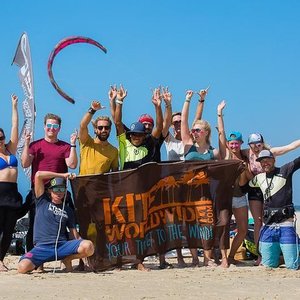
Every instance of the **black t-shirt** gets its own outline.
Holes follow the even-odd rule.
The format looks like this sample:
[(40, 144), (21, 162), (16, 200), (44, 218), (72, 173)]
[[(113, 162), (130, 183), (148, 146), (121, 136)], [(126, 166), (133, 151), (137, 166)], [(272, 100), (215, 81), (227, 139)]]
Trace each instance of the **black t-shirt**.
[(264, 201), (264, 209), (273, 208), (282, 208), (286, 206), (292, 205), (292, 176), (294, 172), (300, 168), (300, 157), (299, 157), (293, 161), (286, 164), (281, 167), (276, 167), (272, 172), (268, 173), (263, 173), (256, 175), (253, 179), (249, 181), (248, 186), (253, 187), (259, 187), (263, 193)]

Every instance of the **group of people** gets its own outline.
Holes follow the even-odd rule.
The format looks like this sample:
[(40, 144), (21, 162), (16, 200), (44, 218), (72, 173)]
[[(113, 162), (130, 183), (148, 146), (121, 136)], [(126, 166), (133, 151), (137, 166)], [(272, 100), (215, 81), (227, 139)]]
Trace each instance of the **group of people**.
[[(261, 134), (253, 133), (248, 137), (248, 149), (242, 149), (243, 139), (239, 130), (225, 134), (223, 111), (226, 105), (224, 100), (217, 107), (218, 140), (219, 144), (218, 149), (211, 146), (211, 128), (209, 123), (201, 118), (208, 89), (200, 90), (197, 94), (199, 98), (192, 127), (189, 127), (189, 111), (194, 92), (187, 90), (181, 113), (172, 111), (172, 95), (168, 89), (159, 87), (153, 90), (152, 100), (155, 110), (155, 118), (148, 114), (142, 115), (128, 127), (123, 123), (122, 113), (127, 93), (123, 86), (111, 86), (108, 92), (111, 116), (99, 116), (93, 121), (94, 114), (103, 108), (100, 102), (94, 100), (81, 120), (79, 130), (71, 135), (69, 143), (59, 140), (58, 135), (61, 129), (62, 118), (54, 114), (47, 114), (44, 119), (44, 137), (30, 143), (31, 133), (26, 133), (25, 144), (21, 157), (21, 163), (24, 168), (31, 166), (32, 170), (31, 183), (32, 189), (23, 204), (17, 186), (17, 172), (18, 162), (15, 155), (18, 141), (18, 122), (17, 97), (12, 95), (12, 122), (11, 137), (7, 144), (4, 132), (0, 127), (0, 237), (0, 271), (8, 271), (4, 259), (9, 247), (16, 222), (20, 216), (29, 210), (30, 226), (27, 236), (26, 244), (27, 252), (21, 257), (18, 267), (19, 273), (26, 273), (38, 268), (42, 268), (44, 262), (62, 259), (67, 271), (72, 271), (72, 259), (80, 258), (80, 267), (85, 268), (83, 259), (94, 254), (94, 244), (86, 238), (88, 229), (81, 227), (79, 234), (76, 230), (73, 202), (67, 188), (67, 181), (75, 176), (68, 169), (76, 169), (78, 162), (76, 143), (78, 138), (80, 149), (79, 175), (89, 175), (136, 168), (146, 162), (161, 162), (161, 145), (165, 144), (168, 160), (173, 161), (185, 160), (193, 161), (233, 159), (243, 161), (245, 169), (236, 181), (233, 194), (231, 209), (215, 209), (216, 221), (214, 234), (215, 244), (221, 251), (221, 266), (225, 268), (238, 263), (233, 257), (246, 236), (248, 225), (248, 204), (254, 220), (254, 233), (255, 243), (260, 245), (257, 263), (272, 267), (278, 267), (281, 251), (288, 268), (297, 269), (299, 265), (298, 256), (298, 239), (294, 225), (294, 210), (292, 200), (292, 175), (300, 166), (300, 158), (280, 168), (275, 168), (275, 157), (300, 147), (300, 139), (286, 146), (270, 148), (265, 143)], [(218, 260), (211, 249), (204, 249), (204, 266), (215, 267)], [(233, 240), (229, 254), (229, 223), (233, 213), (237, 226), (237, 233)], [(108, 140), (114, 122), (116, 129), (119, 149), (115, 148)], [(173, 267), (165, 259), (165, 253), (159, 253), (159, 267), (163, 269)], [(193, 266), (199, 266), (198, 249), (190, 249)], [(178, 266), (186, 266), (181, 250), (177, 249)], [(147, 271), (142, 258), (137, 258), (136, 269)], [(87, 208), (77, 216), (78, 223), (83, 218), (90, 218)], [(88, 127), (91, 122), (93, 127), (93, 134), (89, 133)], [(164, 102), (164, 114), (162, 108)]]

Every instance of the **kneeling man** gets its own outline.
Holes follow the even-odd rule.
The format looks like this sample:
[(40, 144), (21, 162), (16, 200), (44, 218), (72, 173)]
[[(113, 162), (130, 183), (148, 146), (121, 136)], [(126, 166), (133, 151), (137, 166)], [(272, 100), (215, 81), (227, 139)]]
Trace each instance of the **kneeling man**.
[[(21, 257), (18, 266), (18, 273), (25, 273), (30, 272), (44, 263), (56, 260), (62, 260), (66, 267), (66, 271), (72, 271), (72, 260), (91, 256), (94, 252), (94, 247), (91, 241), (81, 239), (76, 230), (75, 225), (75, 220), (73, 212), (69, 207), (64, 205), (64, 201), (66, 190), (66, 179), (73, 179), (73, 175), (69, 173), (57, 173), (45, 171), (38, 171), (35, 176), (35, 184), (36, 212), (34, 226), (34, 248)], [(44, 181), (53, 178), (48, 189), (48, 194), (45, 190)], [(69, 232), (66, 231), (68, 227)]]

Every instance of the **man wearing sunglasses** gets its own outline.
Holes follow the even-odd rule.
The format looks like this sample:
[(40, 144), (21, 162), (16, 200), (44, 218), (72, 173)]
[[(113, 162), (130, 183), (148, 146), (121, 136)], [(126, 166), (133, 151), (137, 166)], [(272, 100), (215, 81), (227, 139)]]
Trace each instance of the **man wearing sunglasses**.
[[(98, 101), (92, 101), (90, 107), (83, 117), (80, 123), (79, 133), (80, 151), (80, 159), (79, 174), (84, 175), (103, 174), (112, 171), (117, 171), (119, 166), (118, 159), (118, 150), (107, 141), (110, 135), (112, 122), (108, 116), (98, 116), (96, 119), (92, 121), (92, 117), (98, 111), (104, 108)], [(89, 209), (85, 206), (81, 206), (77, 213), (78, 221), (80, 224), (90, 224), (81, 220), (91, 220)], [(80, 233), (83, 238), (87, 238), (88, 227), (84, 227), (80, 225)], [(97, 226), (97, 242), (101, 243), (106, 241), (102, 241), (101, 237), (103, 237), (105, 233), (100, 232)], [(92, 123), (95, 136), (93, 138), (89, 133), (88, 126), (91, 122)], [(77, 270), (84, 270), (85, 268), (84, 263), (81, 259)]]
[[(75, 217), (72, 209), (64, 204), (66, 189), (66, 179), (74, 179), (73, 175), (69, 173), (59, 173), (44, 171), (38, 171), (35, 175), (35, 184), (34, 188), (36, 199), (36, 211), (34, 233), (34, 239), (35, 247), (21, 257), (18, 266), (18, 272), (23, 274), (31, 271), (40, 266), (44, 263), (56, 260), (62, 260), (66, 267), (66, 271), (71, 273), (72, 269), (72, 260), (75, 259), (88, 257), (92, 255), (94, 251), (93, 242), (81, 239), (76, 230), (75, 225)], [(44, 181), (51, 179), (49, 185), (48, 192), (45, 190)]]
[[(60, 173), (67, 173), (68, 168), (75, 169), (77, 165), (76, 143), (77, 133), (72, 133), (70, 140), (70, 144), (60, 140), (57, 138), (61, 128), (61, 118), (57, 115), (49, 113), (44, 116), (44, 137), (34, 142), (30, 143), (31, 133), (29, 132), (26, 133), (24, 149), (22, 153), (21, 160), (22, 166), (23, 168), (32, 167), (31, 181), (32, 181), (32, 190), (34, 190), (35, 180), (35, 174), (39, 171), (50, 171)], [(29, 214), (30, 224), (26, 239), (26, 245), (27, 251), (33, 248), (33, 233), (35, 210), (34, 198), (32, 191), (27, 195), (24, 210), (30, 209)], [(74, 208), (70, 194), (68, 192), (67, 204)], [(47, 184), (47, 180), (43, 183)]]

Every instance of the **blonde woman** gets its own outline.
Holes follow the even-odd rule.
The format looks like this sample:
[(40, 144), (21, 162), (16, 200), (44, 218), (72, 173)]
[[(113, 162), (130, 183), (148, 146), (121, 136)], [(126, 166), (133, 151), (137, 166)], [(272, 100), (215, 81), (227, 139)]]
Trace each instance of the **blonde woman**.
[[(186, 96), (182, 111), (181, 120), (181, 135), (182, 141), (184, 146), (185, 160), (214, 160), (224, 156), (224, 150), (220, 150), (222, 151), (221, 157), (218, 149), (213, 149), (210, 142), (211, 134), (211, 129), (210, 125), (207, 121), (203, 120), (196, 120), (193, 124), (191, 130), (189, 128), (188, 118), (189, 112), (190, 102), (194, 93), (193, 91), (189, 90), (186, 92)], [(206, 246), (204, 249), (204, 266), (216, 266), (216, 265), (211, 258), (212, 256), (212, 251), (210, 246)], [(192, 263), (195, 267), (199, 265), (199, 261), (197, 253), (197, 249), (190, 249), (193, 259)], [(222, 119), (219, 116), (219, 106), (218, 109), (218, 119)], [(218, 120), (218, 126), (220, 121)], [(222, 102), (221, 104), (226, 105)]]

